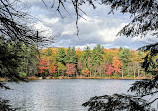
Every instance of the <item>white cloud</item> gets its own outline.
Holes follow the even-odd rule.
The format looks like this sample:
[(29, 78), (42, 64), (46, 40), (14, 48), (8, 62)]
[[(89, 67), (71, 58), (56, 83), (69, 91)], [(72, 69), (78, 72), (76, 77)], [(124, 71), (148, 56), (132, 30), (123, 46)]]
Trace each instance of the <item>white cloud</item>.
[(63, 37), (65, 35), (69, 35), (70, 36), (75, 34), (76, 32), (76, 28), (74, 22), (73, 22), (69, 24), (60, 24), (63, 26), (60, 26), (64, 28), (62, 33)]
[(21, 0), (21, 2), (33, 3), (40, 2), (40, 0)]
[[(120, 14), (120, 13), (115, 12), (117, 13), (114, 15), (106, 15), (109, 11), (109, 7), (108, 7), (97, 5), (97, 9), (93, 10), (93, 8), (88, 5), (84, 6), (82, 6), (82, 10), (84, 10), (87, 14), (87, 16), (82, 16), (87, 20), (80, 18), (78, 22), (79, 32), (79, 37), (76, 36), (77, 31), (75, 21), (69, 17), (65, 17), (63, 20), (60, 16), (54, 15), (56, 14), (53, 15), (54, 12), (49, 12), (51, 11), (46, 8), (42, 8), (40, 7), (44, 7), (43, 2), (39, 3), (39, 0), (28, 0), (28, 3), (32, 4), (31, 5), (31, 14), (37, 18), (39, 19), (39, 21), (36, 25), (35, 27), (40, 30), (45, 30), (45, 34), (51, 36), (53, 35), (54, 31), (55, 31), (62, 34), (61, 35), (56, 42), (56, 46), (59, 47), (64, 47), (73, 46), (80, 47), (82, 50), (85, 46), (89, 46), (93, 48), (96, 44), (100, 44), (107, 48), (118, 47), (116, 48), (123, 47), (127, 47), (136, 49), (141, 46), (146, 45), (140, 41), (148, 41), (149, 37), (151, 38), (151, 36), (141, 39), (143, 38), (135, 38), (137, 37), (132, 38), (128, 38), (120, 36), (116, 37), (116, 35), (122, 28), (124, 26), (128, 23), (130, 19), (128, 17), (130, 16)], [(69, 4), (67, 4), (68, 10), (74, 19), (75, 19), (74, 15), (72, 6), (69, 6)], [(61, 11), (66, 15), (65, 11)]]
[(44, 22), (48, 24), (53, 24), (51, 25), (58, 23), (59, 21), (59, 19), (57, 18), (51, 18), (41, 17), (43, 22)]
[[(104, 18), (100, 19), (99, 17), (86, 17), (86, 20), (80, 19), (78, 24), (79, 28), (79, 40), (77, 36), (73, 36), (73, 37), (71, 36), (76, 34), (76, 28), (73, 21), (71, 24), (64, 24), (64, 31), (62, 33), (63, 37), (59, 38), (60, 39), (63, 41), (60, 43), (62, 46), (62, 42), (67, 41), (65, 40), (69, 39), (69, 44), (66, 45), (68, 45), (77, 46), (75, 47), (79, 46), (83, 47), (88, 45), (95, 44), (113, 44), (111, 43), (116, 41), (115, 40), (119, 37), (116, 37), (116, 35), (118, 32), (126, 23), (122, 22), (124, 21), (119, 19), (115, 19), (113, 20)], [(65, 39), (65, 36), (69, 36), (69, 37)]]
[(39, 31), (40, 33), (41, 31), (40, 35), (41, 34), (44, 36), (48, 36), (48, 37), (52, 36), (52, 32), (53, 33), (51, 29), (52, 28), (50, 28), (46, 26), (41, 22), (39, 22), (33, 25), (35, 29)]

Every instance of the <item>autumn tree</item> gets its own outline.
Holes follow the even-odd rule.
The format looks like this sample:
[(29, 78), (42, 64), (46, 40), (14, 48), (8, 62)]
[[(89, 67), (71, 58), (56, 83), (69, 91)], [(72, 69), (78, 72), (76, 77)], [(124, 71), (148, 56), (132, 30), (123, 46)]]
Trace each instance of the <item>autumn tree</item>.
[(107, 63), (104, 65), (104, 71), (106, 75), (111, 76), (113, 74), (114, 70), (114, 69), (111, 64)]
[(39, 59), (39, 63), (38, 70), (39, 68), (38, 74), (39, 72), (40, 76), (45, 76), (47, 74), (45, 74), (48, 69), (47, 61), (43, 58), (41, 58)]
[(52, 64), (49, 69), (49, 73), (52, 77), (54, 73), (55, 75), (57, 72), (57, 66), (53, 64)]
[(76, 73), (76, 69), (75, 64), (71, 63), (67, 63), (66, 66), (66, 73), (68, 76), (73, 75)]
[[(121, 73), (121, 69), (123, 65), (123, 63), (119, 60), (117, 56), (113, 58), (112, 67), (113, 65), (115, 74), (116, 75)], [(123, 78), (123, 75), (122, 76)]]
[(78, 60), (77, 69), (79, 74), (81, 74), (81, 72), (83, 68), (83, 66), (80, 60)]
[(82, 55), (82, 50), (79, 48), (77, 48), (76, 51), (77, 58), (79, 61)]
[(90, 72), (88, 68), (84, 69), (80, 72), (82, 72), (82, 75), (83, 73), (86, 77), (90, 75)]
[(47, 58), (48, 64), (50, 66), (54, 64), (57, 64), (58, 61), (57, 60), (58, 55), (57, 57), (58, 53), (57, 55), (58, 52), (58, 49), (56, 48), (50, 48), (51, 52), (52, 50), (52, 55), (50, 56), (44, 56), (42, 57)]
[(119, 50), (117, 49), (105, 49), (104, 47), (104, 53), (103, 57), (104, 65), (107, 61), (108, 62), (112, 64), (113, 58), (116, 56), (118, 56)]
[(53, 53), (52, 52), (51, 48), (47, 48), (47, 51), (46, 49), (45, 54), (47, 57), (52, 56)]

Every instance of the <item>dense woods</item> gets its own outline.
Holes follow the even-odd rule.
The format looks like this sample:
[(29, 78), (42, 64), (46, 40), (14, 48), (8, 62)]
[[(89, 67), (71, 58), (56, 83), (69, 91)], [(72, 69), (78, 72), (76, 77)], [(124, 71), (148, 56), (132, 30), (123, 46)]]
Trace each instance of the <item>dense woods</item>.
[[(38, 51), (36, 47), (32, 43), (29, 48), (24, 44), (20, 42), (14, 43), (9, 40), (5, 39), (5, 38), (2, 34), (1, 38), (0, 45), (7, 50), (8, 50), (8, 53), (5, 50), (6, 56), (7, 58), (11, 58), (8, 56), (12, 56), (12, 57), (16, 56), (16, 63), (14, 58), (10, 59), (10, 63), (14, 62), (14, 66), (18, 68), (19, 69), (13, 68), (16, 70), (11, 72), (17, 73), (20, 77), (28, 77), (32, 76), (43, 77), (51, 77), (49, 78), (56, 77), (76, 77), (74, 78), (83, 77), (94, 77), (92, 78), (98, 77), (105, 78), (103, 77), (118, 78), (132, 78), (147, 77), (151, 77), (151, 74), (144, 71), (144, 70), (141, 66), (144, 61), (143, 57), (144, 58), (148, 52), (143, 52), (139, 50), (131, 50), (127, 48), (121, 48), (117, 49), (115, 48), (107, 49), (103, 47), (99, 44), (95, 46), (92, 50), (87, 46), (82, 50), (79, 48), (72, 47), (64, 48), (49, 48), (41, 49)], [(6, 73), (9, 68), (4, 67), (2, 71)], [(157, 70), (156, 67), (149, 67), (153, 70)], [(157, 56), (152, 60), (156, 62), (156, 60)], [(6, 74), (4, 74), (4, 78), (7, 78)], [(12, 55), (7, 55), (9, 54), (10, 50)], [(4, 56), (0, 58), (4, 60)]]
[(75, 49), (75, 47), (61, 48), (51, 48), (41, 49), (40, 51), (40, 55), (38, 59), (37, 70), (38, 68), (38, 73), (33, 73), (30, 75), (42, 76), (57, 77), (61, 76), (74, 77), (111, 77), (115, 78), (124, 77), (134, 78), (141, 77), (151, 77), (150, 73), (146, 73), (142, 67), (141, 68), (141, 64), (144, 62), (143, 58), (147, 54), (143, 52), (138, 50), (131, 50), (127, 48), (121, 48), (117, 49), (115, 48), (107, 49), (98, 44), (91, 50), (88, 46), (83, 49), (85, 50), (81, 50), (80, 48)]

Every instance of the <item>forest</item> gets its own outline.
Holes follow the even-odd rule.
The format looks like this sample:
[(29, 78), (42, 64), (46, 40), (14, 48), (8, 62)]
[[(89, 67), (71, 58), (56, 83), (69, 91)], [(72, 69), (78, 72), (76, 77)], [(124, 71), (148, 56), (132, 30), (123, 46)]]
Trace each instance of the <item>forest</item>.
[[(38, 50), (36, 46), (32, 44), (29, 47), (19, 42), (17, 43), (16, 44), (8, 40), (7, 40), (2, 34), (0, 43), (1, 47), (5, 47), (8, 51), (17, 56), (16, 59), (16, 64), (18, 67), (18, 69), (16, 69), (21, 77), (47, 77), (51, 78), (64, 77), (72, 77), (76, 78), (89, 77), (97, 78), (98, 77), (105, 78), (109, 78), (113, 79), (118, 78), (130, 78), (135, 79), (141, 77), (151, 77), (151, 74), (144, 71), (144, 70), (141, 66), (144, 60), (143, 58), (145, 57), (148, 52), (144, 52), (139, 50), (133, 50), (126, 48), (124, 48), (120, 47), (119, 49), (115, 48), (113, 48), (107, 49), (102, 46), (99, 44), (97, 45), (91, 50), (89, 46), (87, 46), (82, 50), (79, 48), (72, 47), (64, 48), (65, 47), (57, 48), (47, 48)], [(5, 56), (8, 58), (10, 57)], [(15, 60), (11, 60), (14, 61), (15, 63)], [(155, 59), (156, 61), (156, 56)], [(158, 69), (153, 69), (156, 70)]]
[(146, 53), (138, 50), (131, 50), (127, 48), (124, 48), (120, 47), (119, 49), (115, 48), (106, 49), (98, 43), (92, 50), (87, 46), (82, 50), (79, 48), (72, 47), (64, 48), (51, 48), (41, 49), (40, 52), (40, 56), (38, 66), (38, 76), (46, 76), (57, 77), (61, 76), (74, 77), (99, 77), (122, 78), (127, 77), (131, 78), (144, 77), (151, 77), (151, 75), (150, 74), (145, 72), (141, 65), (142, 64), (144, 60), (142, 59), (145, 57)]
[[(89, 77), (96, 78), (98, 77), (103, 78), (109, 78), (113, 79), (122, 78), (129, 78), (134, 79), (147, 77), (148, 78), (152, 77), (153, 76), (149, 73), (145, 72), (145, 71), (141, 66), (144, 61), (144, 57), (150, 52), (145, 52), (138, 50), (133, 50), (126, 48), (124, 48), (120, 47), (119, 49), (115, 48), (113, 48), (107, 49), (102, 46), (99, 44), (97, 45), (91, 50), (89, 46), (87, 46), (82, 50), (79, 48), (72, 47), (64, 48), (65, 47), (56, 48), (48, 47), (50, 48), (37, 49), (37, 48), (34, 44), (30, 44), (29, 48), (27, 45), (26, 45), (20, 42), (14, 43), (9, 40), (7, 40), (2, 34), (0, 43), (1, 47), (4, 47), (8, 50), (9, 54), (10, 52), (14, 55), (16, 55), (16, 61), (12, 59), (10, 60), (16, 62), (15, 66), (19, 66), (16, 70), (21, 77), (43, 77), (56, 78), (69, 77), (80, 78), (84, 77), (91, 78)], [(8, 57), (6, 52), (5, 50), (6, 56), (2, 56), (5, 59), (4, 57), (11, 58), (9, 57)], [(156, 68), (152, 67), (151, 66), (152, 70), (157, 70)], [(156, 62), (157, 55), (153, 60), (155, 59), (155, 64)]]

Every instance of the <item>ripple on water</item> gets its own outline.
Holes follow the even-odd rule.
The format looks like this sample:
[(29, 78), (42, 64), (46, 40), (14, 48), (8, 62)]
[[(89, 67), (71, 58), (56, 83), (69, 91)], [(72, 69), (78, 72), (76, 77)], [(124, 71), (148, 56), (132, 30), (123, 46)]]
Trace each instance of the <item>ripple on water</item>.
[(39, 80), (31, 81), (27, 83), (21, 82), (20, 84), (12, 83), (7, 83), (7, 85), (11, 87), (14, 90), (2, 91), (0, 92), (0, 96), (4, 98), (4, 99), (8, 99), (12, 105), (16, 107), (20, 107), (22, 109), (19, 111), (86, 111), (87, 109), (81, 106), (82, 104), (83, 103), (90, 99), (90, 97), (97, 96), (106, 95), (104, 94), (109, 94), (111, 95), (115, 93), (126, 93), (128, 88), (132, 85), (131, 84), (135, 82), (135, 80), (98, 80), (92, 79), (94, 80), (75, 79), (71, 79), (69, 80)]

